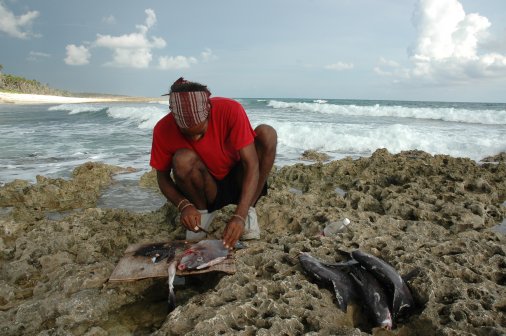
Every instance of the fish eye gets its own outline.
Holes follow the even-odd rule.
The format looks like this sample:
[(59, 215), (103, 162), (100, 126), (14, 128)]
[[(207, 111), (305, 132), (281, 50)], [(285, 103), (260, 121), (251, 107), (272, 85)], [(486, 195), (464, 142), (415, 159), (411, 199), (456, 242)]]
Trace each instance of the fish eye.
[(203, 261), (203, 257), (198, 257), (197, 260), (199, 262)]

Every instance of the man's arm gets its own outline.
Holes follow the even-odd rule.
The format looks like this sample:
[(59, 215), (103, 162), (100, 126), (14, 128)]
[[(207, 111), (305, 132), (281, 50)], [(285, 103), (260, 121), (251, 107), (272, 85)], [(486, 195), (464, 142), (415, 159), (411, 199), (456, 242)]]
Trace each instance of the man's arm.
[(163, 171), (157, 170), (157, 181), (160, 189), (163, 195), (172, 203), (176, 206), (181, 213), (181, 223), (189, 230), (193, 231), (197, 231), (197, 226), (200, 225), (200, 214), (197, 209), (194, 205), (185, 206), (190, 203), (177, 189), (175, 184), (170, 175), (170, 171)]
[(235, 214), (240, 217), (233, 216), (226, 227), (223, 237), (224, 245), (228, 248), (234, 247), (244, 230), (244, 220), (247, 218), (248, 210), (252, 203), (257, 189), (259, 176), (259, 163), (257, 154), (254, 143), (251, 143), (239, 151), (242, 167), (243, 165), (243, 174), (242, 189), (239, 202), (236, 209)]

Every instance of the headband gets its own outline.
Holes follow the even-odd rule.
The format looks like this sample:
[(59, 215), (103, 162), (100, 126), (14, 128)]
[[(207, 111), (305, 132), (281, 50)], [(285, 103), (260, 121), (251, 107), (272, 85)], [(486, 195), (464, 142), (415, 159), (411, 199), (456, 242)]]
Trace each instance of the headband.
[(197, 125), (206, 120), (209, 114), (210, 107), (209, 98), (209, 93), (204, 91), (195, 91), (193, 92), (174, 92), (170, 93), (170, 98), (169, 103), (170, 109), (174, 115), (177, 125), (181, 128), (189, 128)]

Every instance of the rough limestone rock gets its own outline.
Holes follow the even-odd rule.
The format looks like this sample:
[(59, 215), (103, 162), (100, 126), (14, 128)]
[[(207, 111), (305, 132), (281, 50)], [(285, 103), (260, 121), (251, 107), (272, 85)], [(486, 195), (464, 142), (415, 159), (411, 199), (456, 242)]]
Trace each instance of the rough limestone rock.
[[(129, 244), (184, 238), (184, 229), (174, 223), (176, 208), (169, 204), (153, 212), (135, 213), (124, 210), (94, 208), (103, 187), (108, 185), (116, 168), (98, 163), (90, 163), (77, 167), (71, 180), (39, 178), (36, 184), (16, 180), (1, 187), (0, 238), (0, 335), (205, 335), (216, 334), (239, 335), (500, 335), (506, 334), (506, 249), (504, 234), (493, 229), (506, 218), (506, 162), (498, 160), (477, 163), (468, 159), (410, 151), (394, 155), (379, 149), (371, 157), (305, 165), (299, 164), (275, 169), (269, 178), (270, 192), (258, 202), (257, 211), (262, 232), (261, 240), (248, 242), (248, 248), (236, 251), (237, 273), (233, 275), (209, 274), (187, 278), (185, 284), (176, 286), (177, 308), (167, 315), (167, 279), (144, 280), (130, 283), (109, 283), (107, 279)], [(301, 251), (330, 262), (343, 261), (342, 252), (358, 248), (390, 262), (402, 275), (418, 268), (420, 272), (408, 282), (417, 305), (413, 313), (399, 321), (392, 332), (374, 328), (362, 307), (351, 307), (346, 314), (338, 310), (332, 290), (318, 286), (302, 273), (297, 257)], [(319, 235), (325, 224), (344, 217), (351, 219), (350, 229), (332, 238)], [(228, 206), (219, 212), (210, 229), (219, 235), (234, 208)], [(144, 175), (143, 182), (156, 186), (156, 173)], [(58, 210), (60, 216), (55, 219), (47, 214)]]

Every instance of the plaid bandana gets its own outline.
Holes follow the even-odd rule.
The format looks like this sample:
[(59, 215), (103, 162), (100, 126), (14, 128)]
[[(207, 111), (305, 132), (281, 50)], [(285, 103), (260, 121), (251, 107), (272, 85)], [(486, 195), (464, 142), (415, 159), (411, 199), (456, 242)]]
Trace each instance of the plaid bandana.
[(170, 93), (170, 109), (174, 115), (177, 125), (181, 128), (189, 128), (197, 125), (206, 120), (209, 114), (210, 105), (209, 102), (209, 94), (204, 91), (196, 91), (194, 92), (176, 92)]

